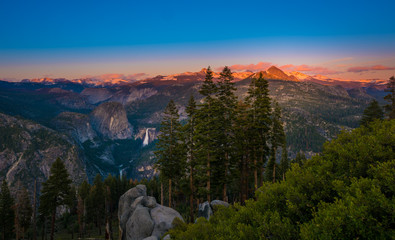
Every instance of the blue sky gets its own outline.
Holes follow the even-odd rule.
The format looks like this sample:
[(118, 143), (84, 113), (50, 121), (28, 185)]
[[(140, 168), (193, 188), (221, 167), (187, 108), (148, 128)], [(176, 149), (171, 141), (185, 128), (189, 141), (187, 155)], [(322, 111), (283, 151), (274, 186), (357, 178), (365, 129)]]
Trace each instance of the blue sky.
[(14, 78), (18, 79), (44, 76), (76, 78), (81, 76), (111, 73), (132, 74), (142, 72), (152, 75), (189, 71), (196, 71), (207, 65), (218, 66), (240, 64), (256, 64), (260, 62), (268, 62), (279, 65), (294, 64), (320, 65), (327, 68), (337, 68), (326, 63), (340, 59), (347, 59), (348, 66), (343, 69), (337, 67), (343, 75), (352, 78), (359, 78), (352, 72), (346, 72), (348, 67), (369, 67), (379, 65), (390, 68), (375, 72), (363, 71), (364, 77), (384, 76), (394, 72), (391, 68), (395, 67), (395, 20), (393, 12), (395, 5), (394, 1), (235, 1), (59, 1), (28, 1), (16, 0), (10, 1), (0, 0), (0, 78)]

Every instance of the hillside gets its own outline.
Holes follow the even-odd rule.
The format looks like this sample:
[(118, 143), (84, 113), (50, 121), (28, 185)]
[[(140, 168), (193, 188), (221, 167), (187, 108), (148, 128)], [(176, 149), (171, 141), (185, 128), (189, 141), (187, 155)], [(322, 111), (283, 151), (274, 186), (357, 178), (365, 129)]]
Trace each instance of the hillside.
[(53, 130), (31, 121), (3, 114), (0, 113), (0, 175), (5, 177), (10, 184), (12, 189), (16, 189), (19, 181), (23, 185), (28, 189), (33, 191), (35, 179), (40, 184), (46, 180), (50, 173), (50, 168), (53, 162), (59, 157), (63, 160), (70, 175), (74, 183), (79, 184), (86, 179), (89, 172), (86, 161), (84, 162), (79, 148), (71, 142), (68, 137)]

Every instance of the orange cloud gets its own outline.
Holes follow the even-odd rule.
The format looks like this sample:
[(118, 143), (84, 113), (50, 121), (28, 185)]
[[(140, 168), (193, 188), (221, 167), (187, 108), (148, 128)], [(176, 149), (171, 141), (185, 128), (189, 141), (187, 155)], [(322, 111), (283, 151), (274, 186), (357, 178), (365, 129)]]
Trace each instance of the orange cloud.
[[(253, 71), (253, 72), (257, 71), (261, 71), (265, 70), (271, 66), (272, 66), (272, 64), (268, 62), (259, 62), (256, 64), (246, 64), (248, 65), (236, 64), (228, 67), (233, 71)], [(222, 71), (223, 67), (219, 67), (214, 70), (218, 71)]]
[(315, 66), (309, 66), (305, 64), (299, 65), (288, 64), (280, 67), (282, 69), (287, 71), (291, 71), (306, 72), (317, 74), (335, 74), (340, 72), (333, 70), (332, 70), (325, 67)]
[(360, 66), (348, 68), (347, 72), (352, 72), (357, 73), (366, 71), (381, 70), (395, 70), (395, 67), (389, 67), (381, 65), (374, 65), (376, 66), (364, 67)]

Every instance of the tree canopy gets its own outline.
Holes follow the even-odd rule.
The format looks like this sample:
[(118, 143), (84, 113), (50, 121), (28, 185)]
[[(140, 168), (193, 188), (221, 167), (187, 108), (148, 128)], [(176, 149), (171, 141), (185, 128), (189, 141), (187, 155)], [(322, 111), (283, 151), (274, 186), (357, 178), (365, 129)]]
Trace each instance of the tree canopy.
[(172, 239), (288, 239), (390, 239), (395, 235), (393, 214), (395, 207), (394, 199), (395, 189), (395, 161), (394, 157), (395, 127), (395, 120), (377, 120), (367, 125), (351, 131), (344, 131), (334, 140), (325, 144), (323, 153), (305, 160), (303, 165), (293, 163), (290, 170), (286, 172), (286, 180), (274, 183), (266, 182), (256, 192), (256, 200), (247, 200), (245, 206), (236, 204), (228, 208), (221, 208), (208, 220), (200, 218), (195, 224), (181, 224), (170, 232)]

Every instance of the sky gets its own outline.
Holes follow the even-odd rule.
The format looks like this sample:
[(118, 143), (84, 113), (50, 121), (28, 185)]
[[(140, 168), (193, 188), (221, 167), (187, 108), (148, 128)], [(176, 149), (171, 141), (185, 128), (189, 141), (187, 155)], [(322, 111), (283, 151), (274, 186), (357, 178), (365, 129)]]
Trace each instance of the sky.
[(215, 69), (230, 65), (233, 71), (264, 70), (271, 64), (288, 71), (298, 71), (311, 75), (320, 74), (335, 78), (356, 79), (386, 79), (395, 74), (395, 20), (394, 15), (395, 1), (391, 0), (361, 1), (347, 0), (318, 1), (231, 1), (171, 1), (121, 1), (59, 0), (55, 1), (19, 0), (8, 1), (0, 0), (0, 79), (13, 80), (47, 77), (55, 78), (64, 77), (68, 79), (118, 74), (128, 78), (142, 78), (150, 76), (173, 74), (188, 71), (197, 71), (210, 65)]

